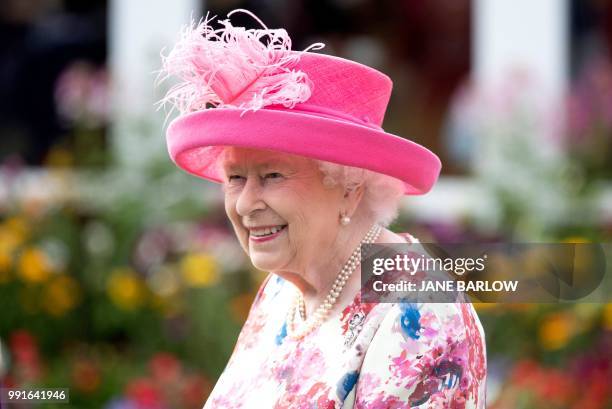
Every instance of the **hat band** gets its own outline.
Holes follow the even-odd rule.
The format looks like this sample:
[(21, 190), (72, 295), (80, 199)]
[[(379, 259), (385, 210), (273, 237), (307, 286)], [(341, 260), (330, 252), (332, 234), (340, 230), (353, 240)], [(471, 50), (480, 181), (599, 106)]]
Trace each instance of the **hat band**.
[(272, 106), (268, 106), (262, 109), (278, 110), (289, 111), (329, 118), (329, 119), (344, 120), (366, 126), (376, 130), (383, 130), (382, 127), (370, 121), (368, 117), (364, 115), (363, 119), (360, 119), (355, 116), (337, 110), (316, 105), (313, 104), (301, 103), (290, 109), (278, 105)]

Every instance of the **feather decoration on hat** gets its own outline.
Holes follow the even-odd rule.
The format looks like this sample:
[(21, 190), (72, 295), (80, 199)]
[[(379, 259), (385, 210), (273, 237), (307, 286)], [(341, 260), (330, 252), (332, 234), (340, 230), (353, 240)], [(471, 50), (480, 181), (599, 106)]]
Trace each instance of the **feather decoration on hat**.
[[(164, 80), (171, 76), (177, 76), (181, 82), (172, 86), (160, 104), (170, 103), (182, 114), (205, 109), (209, 107), (227, 107), (244, 109), (243, 114), (250, 110), (254, 111), (265, 106), (279, 104), (289, 108), (310, 98), (312, 85), (305, 72), (291, 68), (299, 61), (301, 52), (291, 51), (291, 40), (285, 29), (269, 29), (253, 14), (247, 10), (238, 9), (228, 13), (228, 17), (237, 12), (247, 13), (261, 25), (264, 29), (246, 29), (242, 27), (234, 27), (228, 19), (219, 22), (223, 27), (215, 30), (210, 24), (215, 18), (206, 16), (204, 20), (183, 29), (181, 38), (172, 51), (166, 56), (162, 55)], [(302, 52), (321, 49), (325, 44), (315, 43)]]

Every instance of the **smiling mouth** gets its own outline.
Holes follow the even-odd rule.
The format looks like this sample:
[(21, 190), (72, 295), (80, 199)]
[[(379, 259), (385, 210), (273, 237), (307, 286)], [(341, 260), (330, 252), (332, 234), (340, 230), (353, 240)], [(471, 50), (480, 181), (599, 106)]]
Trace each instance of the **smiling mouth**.
[(249, 232), (252, 237), (262, 238), (265, 237), (271, 236), (283, 230), (288, 226), (286, 225), (280, 225), (276, 226), (258, 229), (251, 229)]

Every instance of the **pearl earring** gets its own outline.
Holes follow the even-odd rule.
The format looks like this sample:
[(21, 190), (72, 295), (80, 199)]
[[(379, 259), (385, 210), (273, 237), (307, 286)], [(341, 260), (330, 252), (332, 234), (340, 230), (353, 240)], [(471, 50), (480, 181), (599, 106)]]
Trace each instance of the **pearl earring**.
[(349, 224), (351, 220), (349, 216), (345, 215), (341, 217), (340, 221), (341, 225), (345, 226)]

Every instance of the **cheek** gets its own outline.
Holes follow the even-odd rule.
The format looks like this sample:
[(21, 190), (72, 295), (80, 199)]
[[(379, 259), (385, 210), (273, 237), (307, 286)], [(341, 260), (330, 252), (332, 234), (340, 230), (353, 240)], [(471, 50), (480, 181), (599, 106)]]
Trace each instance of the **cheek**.
[(297, 195), (284, 209), (284, 215), (279, 206), (279, 214), (285, 218), (290, 225), (290, 238), (294, 241), (316, 243), (322, 234), (326, 236), (333, 233), (338, 223), (335, 211), (335, 201), (329, 200), (329, 196), (321, 195), (303, 195)]
[(233, 224), (236, 216), (236, 208), (235, 206), (236, 202), (231, 195), (230, 195), (226, 193), (224, 197), (224, 203), (225, 211), (227, 216)]
[(226, 195), (224, 204), (226, 214), (232, 224), (236, 235), (239, 240), (242, 247), (246, 249), (246, 240), (245, 236), (247, 231), (242, 227), (242, 221), (236, 210), (236, 200), (232, 196)]

